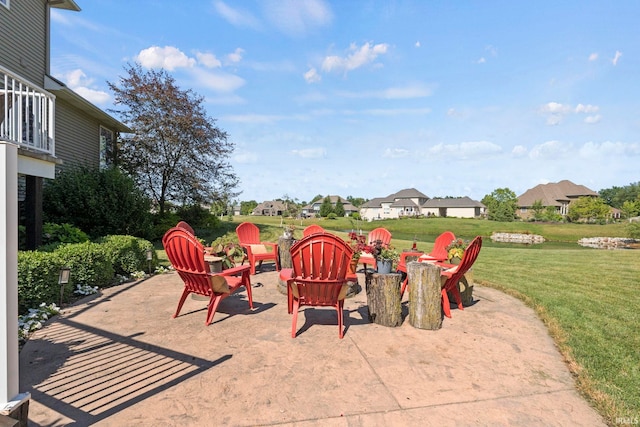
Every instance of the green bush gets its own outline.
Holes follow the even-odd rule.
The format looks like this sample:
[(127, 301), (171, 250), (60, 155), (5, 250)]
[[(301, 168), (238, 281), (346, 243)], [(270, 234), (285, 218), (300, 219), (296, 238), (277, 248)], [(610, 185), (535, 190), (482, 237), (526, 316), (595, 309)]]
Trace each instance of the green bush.
[[(50, 303), (54, 302), (57, 304), (60, 300), (60, 288), (58, 284), (59, 270), (66, 264), (58, 253), (52, 252), (26, 251), (20, 251), (18, 254), (18, 305), (19, 313), (24, 313), (30, 308), (34, 308), (43, 302)], [(64, 294), (68, 296), (74, 285), (70, 282), (65, 288)]]
[(81, 230), (71, 224), (66, 223), (62, 224), (44, 223), (43, 226), (42, 245), (48, 245), (58, 243), (81, 243), (89, 240), (89, 236)]
[(66, 266), (70, 268), (74, 283), (103, 287), (111, 285), (114, 281), (115, 275), (113, 266), (105, 250), (102, 245), (90, 242), (71, 244), (60, 246), (54, 253), (64, 260)]
[(627, 231), (628, 237), (635, 239), (640, 239), (640, 222), (636, 221), (635, 222), (631, 222), (627, 225), (626, 229)]
[(84, 231), (93, 238), (110, 234), (126, 234), (147, 237), (150, 230), (150, 202), (135, 185), (133, 180), (115, 168), (103, 169), (84, 167), (74, 167), (63, 171), (53, 180), (47, 180), (43, 190), (43, 202), (45, 221), (57, 223), (70, 223)]
[(96, 242), (101, 244), (104, 251), (112, 265), (116, 274), (128, 276), (132, 273), (140, 271), (146, 271), (149, 267), (149, 263), (146, 258), (146, 250), (151, 248), (154, 258), (151, 262), (152, 267), (157, 264), (157, 257), (150, 242), (143, 239), (125, 235), (111, 235), (100, 239)]

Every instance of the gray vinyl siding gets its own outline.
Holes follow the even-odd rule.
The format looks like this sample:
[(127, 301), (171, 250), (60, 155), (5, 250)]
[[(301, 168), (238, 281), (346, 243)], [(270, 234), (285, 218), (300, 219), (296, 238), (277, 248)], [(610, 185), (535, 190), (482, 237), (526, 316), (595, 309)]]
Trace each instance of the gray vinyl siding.
[(44, 85), (44, 76), (47, 70), (47, 40), (48, 36), (47, 19), (47, 7), (46, 0), (12, 0), (8, 9), (0, 5), (0, 27), (1, 31), (0, 50), (0, 64), (16, 74), (41, 87)]
[(64, 162), (63, 165), (56, 166), (57, 171), (61, 170), (71, 165), (84, 165), (97, 168), (99, 166), (100, 152), (100, 122), (67, 103), (58, 98), (56, 102), (56, 156)]

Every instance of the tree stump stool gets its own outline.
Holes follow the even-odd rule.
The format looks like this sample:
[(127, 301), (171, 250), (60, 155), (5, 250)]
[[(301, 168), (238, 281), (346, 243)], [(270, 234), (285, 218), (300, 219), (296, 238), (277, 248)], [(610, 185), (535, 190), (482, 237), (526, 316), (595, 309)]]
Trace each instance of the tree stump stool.
[(365, 277), (366, 294), (368, 303), (369, 321), (383, 326), (396, 327), (402, 325), (402, 314), (400, 293), (401, 275), (394, 273), (389, 274), (367, 273)]
[(278, 240), (278, 252), (280, 268), (292, 268), (292, 263), (290, 251), (291, 247), (296, 240), (292, 238), (280, 237)]
[(423, 329), (436, 330), (441, 328), (443, 315), (442, 311), (441, 274), (441, 268), (430, 263), (411, 262), (407, 264), (407, 269), (409, 292), (409, 323), (416, 328)]

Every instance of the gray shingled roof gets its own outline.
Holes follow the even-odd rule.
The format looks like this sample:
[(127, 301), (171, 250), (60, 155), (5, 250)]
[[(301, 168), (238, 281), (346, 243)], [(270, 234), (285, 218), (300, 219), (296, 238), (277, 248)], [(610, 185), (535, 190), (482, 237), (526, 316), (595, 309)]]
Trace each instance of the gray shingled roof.
[(388, 196), (387, 199), (391, 199), (394, 200), (400, 198), (406, 199), (417, 198), (428, 198), (428, 196), (427, 196), (416, 189), (414, 188), (410, 188), (408, 189), (404, 189), (394, 194)]
[(561, 206), (562, 202), (566, 202), (571, 199), (583, 196), (597, 196), (599, 194), (582, 185), (578, 185), (568, 180), (564, 180), (557, 183), (540, 184), (528, 190), (518, 197), (518, 206), (524, 207), (533, 206), (534, 202), (538, 200), (542, 201), (542, 206)]
[(462, 197), (454, 198), (434, 198), (429, 200), (422, 205), (422, 207), (427, 208), (459, 208), (482, 207), (486, 206), (480, 202), (473, 200), (466, 196)]

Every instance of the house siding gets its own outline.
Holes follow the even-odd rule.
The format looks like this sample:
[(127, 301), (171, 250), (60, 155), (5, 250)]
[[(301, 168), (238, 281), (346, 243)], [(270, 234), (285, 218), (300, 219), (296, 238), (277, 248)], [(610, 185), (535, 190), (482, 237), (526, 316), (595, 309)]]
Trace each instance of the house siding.
[(25, 79), (39, 86), (43, 86), (47, 65), (47, 5), (45, 0), (19, 0), (10, 2), (10, 8), (0, 7), (0, 24), (3, 40), (0, 44), (0, 64)]
[(56, 156), (62, 160), (63, 164), (56, 167), (58, 170), (62, 170), (72, 165), (76, 165), (80, 164), (92, 167), (99, 167), (100, 154), (99, 149), (100, 122), (84, 114), (79, 110), (63, 100), (58, 99), (56, 103)]

